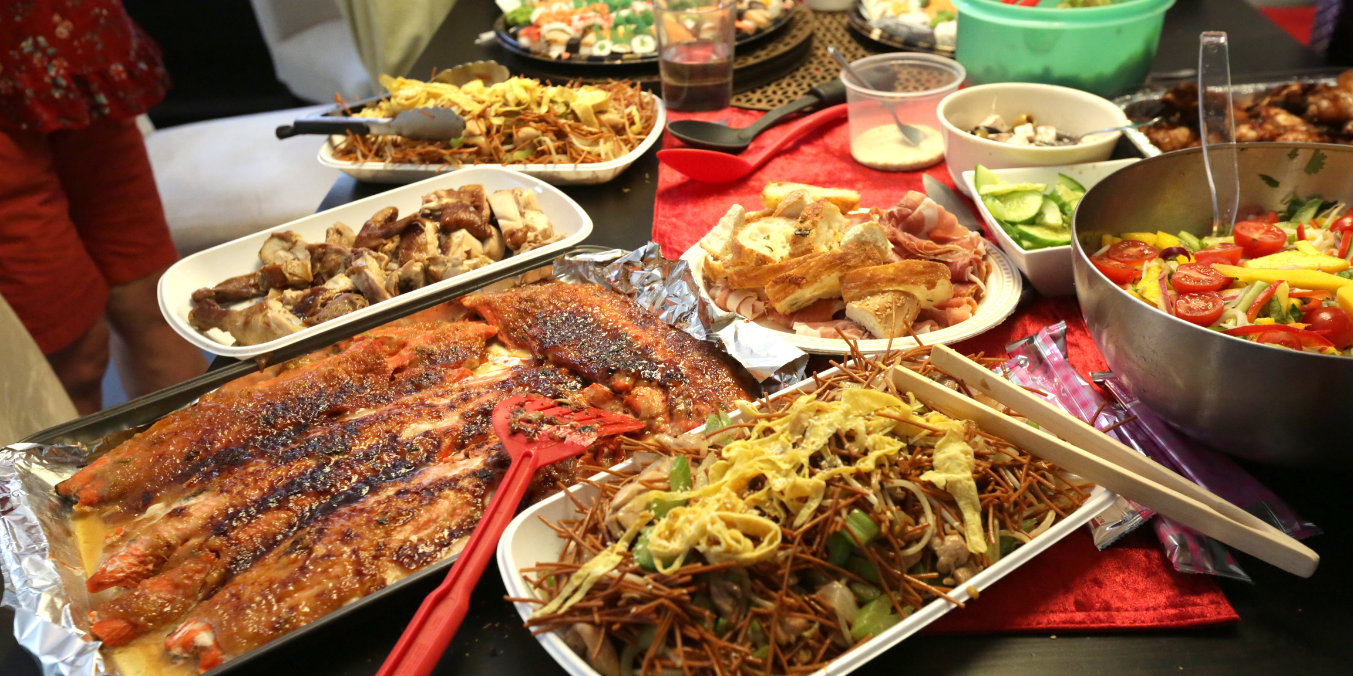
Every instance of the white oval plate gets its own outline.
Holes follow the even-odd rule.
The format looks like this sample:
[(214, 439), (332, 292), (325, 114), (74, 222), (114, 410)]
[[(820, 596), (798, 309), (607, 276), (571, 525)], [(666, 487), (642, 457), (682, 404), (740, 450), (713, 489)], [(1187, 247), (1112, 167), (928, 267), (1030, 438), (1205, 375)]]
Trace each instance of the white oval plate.
[[(564, 542), (546, 523), (577, 518), (574, 503), (562, 492), (522, 511), (508, 526), (498, 542), (496, 556), (508, 596), (519, 598), (537, 597), (535, 590), (520, 570), (546, 562), (557, 561)], [(1111, 505), (1118, 497), (1098, 485), (1078, 509), (1056, 523), (1046, 532), (977, 574), (960, 589), (954, 589), (949, 595), (960, 603), (971, 599), (970, 590), (986, 591), (991, 585), (1047, 549)], [(842, 676), (858, 668), (952, 610), (955, 606), (937, 597), (886, 631), (849, 651), (810, 676)], [(585, 660), (567, 646), (557, 632), (543, 632), (535, 638), (570, 676), (600, 676)], [(594, 498), (597, 491), (593, 486), (579, 483), (566, 490), (585, 504)], [(816, 380), (809, 378), (795, 387), (784, 390), (774, 396), (796, 396), (816, 389)], [(513, 603), (523, 620), (528, 619), (536, 606), (521, 602)], [(595, 482), (613, 481), (615, 476), (603, 473), (591, 477)], [(630, 460), (615, 469), (628, 470), (638, 467), (636, 460)], [(741, 420), (742, 414), (736, 411), (729, 416), (735, 423)], [(830, 376), (839, 370), (832, 369), (820, 375)], [(975, 607), (960, 612), (982, 612)]]
[[(583, 241), (592, 231), (593, 223), (585, 211), (575, 202), (556, 188), (534, 177), (496, 167), (468, 167), (462, 170), (431, 178), (257, 232), (183, 258), (168, 269), (158, 282), (158, 300), (162, 313), (170, 325), (189, 342), (213, 354), (238, 358), (253, 357), (299, 341), (321, 330), (327, 330), (378, 312), (383, 312), (436, 292), (452, 283), (472, 280), (523, 260), (550, 261), (559, 253)], [(557, 232), (565, 235), (562, 240), (412, 291), (284, 337), (257, 345), (238, 347), (228, 333), (215, 329), (203, 332), (192, 327), (187, 318), (193, 307), (191, 295), (195, 290), (217, 284), (231, 277), (255, 271), (262, 267), (257, 252), (273, 231), (293, 230), (310, 242), (323, 242), (327, 229), (336, 222), (344, 222), (356, 232), (377, 210), (393, 205), (404, 215), (418, 211), (423, 195), (437, 189), (451, 189), (470, 184), (482, 184), (487, 191), (521, 188), (536, 192), (542, 209)]]
[(336, 159), (333, 154), (336, 143), (341, 142), (342, 137), (331, 135), (319, 151), (318, 160), (322, 165), (340, 170), (361, 181), (381, 183), (405, 183), (473, 168), (496, 168), (520, 172), (554, 185), (589, 185), (606, 183), (625, 171), (661, 138), (665, 125), (665, 107), (661, 98), (655, 96), (656, 120), (652, 131), (634, 150), (619, 158), (603, 162), (582, 164), (521, 164), (505, 165), (483, 164), (462, 165), (458, 168), (443, 165), (370, 162), (355, 163)]
[[(956, 325), (919, 335), (926, 345), (956, 343), (978, 335), (1002, 323), (1016, 309), (1022, 290), (1022, 279), (1005, 254), (988, 241), (987, 261), (991, 263), (991, 273), (985, 283), (987, 288), (973, 317)], [(822, 354), (848, 354), (851, 348), (845, 340), (803, 336), (789, 332), (768, 321), (758, 321), (757, 323), (776, 332), (787, 342), (809, 353)], [(907, 349), (918, 346), (917, 340), (909, 337), (892, 339), (867, 339), (858, 341), (859, 350), (866, 354), (882, 353), (892, 349)], [(702, 257), (705, 253), (697, 242), (680, 257), (687, 262), (703, 296), (713, 304), (713, 300), (706, 291), (703, 275)]]

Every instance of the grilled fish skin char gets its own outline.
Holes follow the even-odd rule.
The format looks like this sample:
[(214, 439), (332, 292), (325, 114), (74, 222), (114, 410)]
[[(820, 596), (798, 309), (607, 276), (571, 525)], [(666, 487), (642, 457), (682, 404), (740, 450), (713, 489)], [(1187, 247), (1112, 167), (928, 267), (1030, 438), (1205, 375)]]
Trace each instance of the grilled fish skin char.
[[(114, 556), (89, 580), (105, 588), (113, 583), (136, 586), (94, 611), (94, 633), (107, 642), (127, 641), (181, 616), (237, 572), (248, 569), (276, 544), (317, 518), (430, 464), (463, 461), (477, 448), (498, 443), (491, 426), (492, 410), (502, 398), (527, 392), (560, 399), (581, 388), (581, 380), (559, 369), (547, 366), (521, 368), (462, 381), (398, 401), (393, 405), (352, 419), (267, 458), (261, 458), (223, 484), (194, 497), (203, 507), (164, 514), (164, 528), (149, 528)], [(167, 560), (164, 570), (148, 575)]]
[(293, 366), (244, 377), (251, 382), (241, 386), (230, 385), (202, 397), (198, 404), (171, 414), (110, 452), (56, 487), (59, 494), (75, 498), (82, 508), (112, 504), (124, 510), (138, 510), (149, 505), (165, 487), (185, 481), (220, 464), (240, 461), (265, 449), (297, 439), (309, 429), (351, 411), (382, 405), (399, 395), (410, 393), (441, 380), (440, 369), (479, 365), (495, 329), (478, 322), (426, 323), (358, 336), (342, 346), (342, 351), (330, 357), (318, 352), (302, 358)]
[(651, 425), (652, 432), (681, 433), (703, 423), (709, 414), (728, 409), (735, 400), (751, 398), (733, 369), (710, 345), (666, 324), (628, 297), (591, 285), (556, 282), (518, 287), (500, 292), (470, 294), (461, 301), (498, 329), (503, 340), (606, 386), (620, 396), (625, 406)]
[(199, 669), (204, 672), (231, 658), (285, 634), (404, 577), (448, 555), (457, 539), (472, 529), (482, 513), (491, 487), (508, 459), (500, 444), (479, 446), (465, 458), (431, 466), (404, 480), (387, 484), (366, 499), (332, 513), (279, 546), (198, 606), (165, 642), (166, 649), (178, 656), (199, 655)]

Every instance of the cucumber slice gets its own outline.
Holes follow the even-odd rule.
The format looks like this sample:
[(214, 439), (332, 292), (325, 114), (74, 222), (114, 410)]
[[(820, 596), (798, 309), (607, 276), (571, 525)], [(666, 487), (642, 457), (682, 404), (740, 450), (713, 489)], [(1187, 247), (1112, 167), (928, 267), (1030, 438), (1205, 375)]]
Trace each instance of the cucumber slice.
[(1060, 173), (1051, 195), (1061, 208), (1065, 216), (1069, 219), (1074, 212), (1076, 207), (1086, 191), (1079, 183)]
[(1051, 198), (1045, 197), (1038, 215), (1035, 220), (1035, 224), (1061, 227), (1064, 224), (1063, 213), (1059, 205)]
[(993, 217), (1011, 224), (1025, 223), (1034, 219), (1039, 213), (1042, 207), (1044, 196), (1040, 191), (1022, 191), (996, 195), (987, 195), (982, 197), (983, 202), (991, 213)]
[(1023, 234), (1025, 239), (1029, 241), (1031, 246), (1025, 248), (1042, 248), (1067, 245), (1071, 243), (1071, 233), (1068, 228), (1060, 227), (1051, 227), (1039, 225), (1022, 225), (1017, 227)]
[(992, 173), (994, 172), (979, 164), (975, 167), (973, 180), (975, 188), (980, 192), (985, 186), (992, 185), (997, 185), (1002, 182)]
[(1086, 190), (1082, 185), (1070, 177), (1059, 173), (1056, 185), (1070, 191), (1081, 195), (1085, 194)]
[(983, 196), (990, 195), (1000, 195), (1018, 192), (1024, 192), (1031, 191), (1041, 193), (1048, 188), (1046, 184), (1034, 183), (999, 183), (1001, 184), (986, 185), (978, 189), (978, 193)]

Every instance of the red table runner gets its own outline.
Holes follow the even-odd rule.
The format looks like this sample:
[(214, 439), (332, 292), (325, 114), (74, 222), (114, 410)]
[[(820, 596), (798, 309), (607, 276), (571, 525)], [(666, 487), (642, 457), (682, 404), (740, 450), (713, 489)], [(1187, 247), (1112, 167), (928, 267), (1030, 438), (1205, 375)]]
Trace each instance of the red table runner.
[[(934, 633), (1021, 631), (1117, 630), (1198, 626), (1235, 622), (1240, 619), (1212, 577), (1174, 572), (1148, 528), (1133, 534), (1106, 551), (1097, 552), (1086, 529), (1078, 530), (968, 604), (969, 611), (951, 612), (928, 629)], [(863, 205), (895, 205), (908, 190), (923, 191), (921, 172), (892, 173), (867, 169), (850, 159), (848, 126), (843, 118), (810, 134), (743, 180), (725, 184), (706, 184), (692, 181), (662, 165), (659, 171), (652, 237), (670, 258), (677, 258), (710, 230), (733, 202), (752, 209), (758, 203), (762, 185), (773, 180), (853, 189), (861, 193)], [(955, 346), (961, 352), (1005, 356), (1004, 344), (1065, 319), (1070, 362), (1083, 374), (1108, 369), (1085, 328), (1075, 297), (1039, 298), (993, 330)], [(751, 124), (761, 113), (735, 109), (698, 114), (670, 114), (670, 119), (726, 120), (735, 128)], [(953, 183), (943, 163), (925, 171), (952, 188)], [(771, 142), (782, 127), (765, 132), (752, 147)], [(663, 147), (681, 147), (680, 142), (666, 134)]]

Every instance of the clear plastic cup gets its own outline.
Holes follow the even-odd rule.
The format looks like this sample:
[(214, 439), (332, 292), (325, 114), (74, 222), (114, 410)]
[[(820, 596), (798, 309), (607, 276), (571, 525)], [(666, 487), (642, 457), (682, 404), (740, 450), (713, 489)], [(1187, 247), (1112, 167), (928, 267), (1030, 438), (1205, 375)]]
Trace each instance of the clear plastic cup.
[[(963, 66), (951, 59), (935, 55), (912, 53), (892, 53), (873, 56), (852, 63), (853, 70), (868, 83), (868, 87), (863, 86), (850, 75), (842, 71), (841, 78), (846, 87), (852, 156), (861, 164), (882, 170), (914, 170), (937, 163), (943, 159), (944, 141), (936, 109), (942, 99), (959, 88), (966, 76)], [(920, 128), (926, 138), (919, 149), (906, 146), (888, 109), (888, 104), (902, 123)]]
[(690, 112), (716, 110), (727, 107), (731, 101), (737, 0), (654, 0), (653, 7), (658, 42), (663, 99), (670, 110)]

